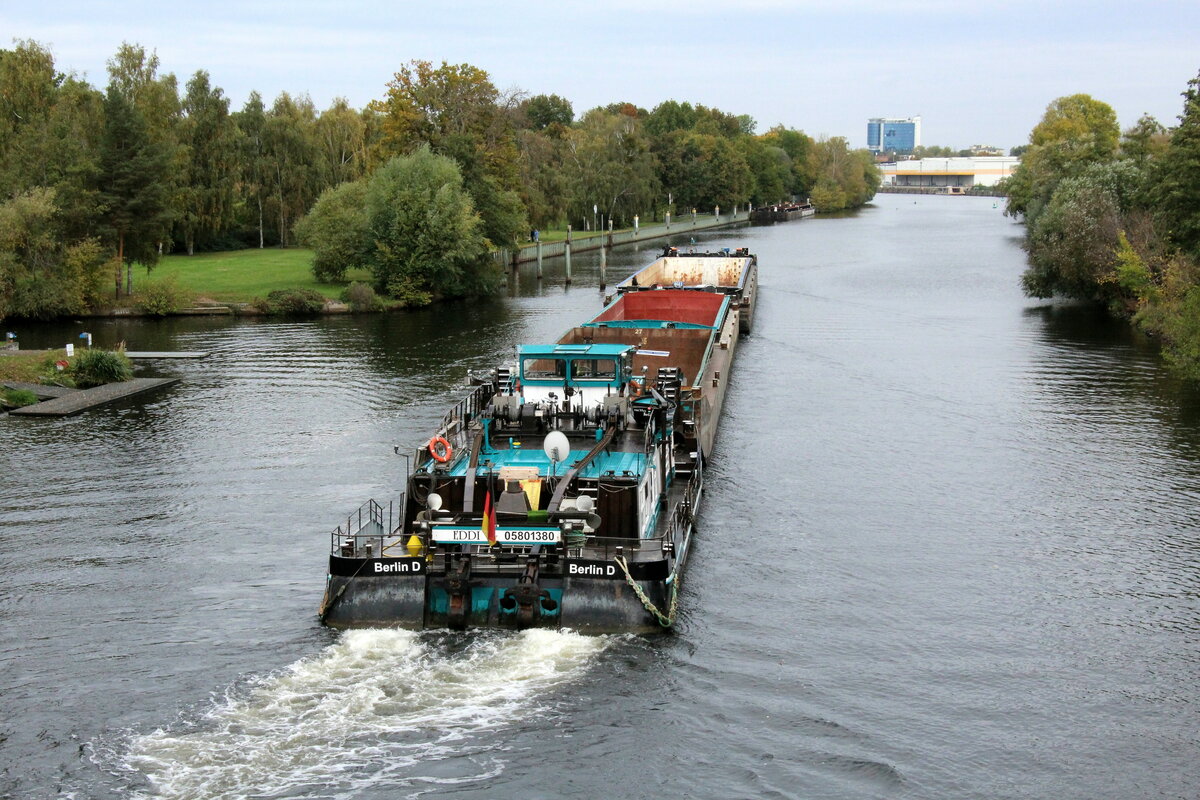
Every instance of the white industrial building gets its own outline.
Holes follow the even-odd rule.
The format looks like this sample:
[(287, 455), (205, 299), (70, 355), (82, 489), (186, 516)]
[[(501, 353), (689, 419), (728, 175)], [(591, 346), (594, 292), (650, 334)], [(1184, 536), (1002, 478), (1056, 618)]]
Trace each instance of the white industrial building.
[(943, 188), (950, 194), (964, 191), (974, 186), (993, 186), (1002, 179), (1010, 176), (1020, 161), (1018, 156), (982, 156), (976, 157), (927, 158), (879, 164), (883, 177), (883, 186)]

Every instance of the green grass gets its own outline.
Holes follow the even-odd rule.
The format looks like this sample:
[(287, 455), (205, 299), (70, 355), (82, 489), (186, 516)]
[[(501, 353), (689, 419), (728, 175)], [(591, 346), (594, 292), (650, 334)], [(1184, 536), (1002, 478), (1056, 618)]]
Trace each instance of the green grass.
[(40, 351), (0, 351), (0, 381), (9, 381), (29, 383), (37, 383), (40, 376), (52, 370), (55, 360), (66, 359), (66, 350)]
[[(165, 256), (149, 276), (151, 281), (174, 276), (179, 286), (193, 293), (197, 299), (209, 299), (219, 302), (249, 302), (258, 297), (264, 298), (273, 290), (295, 288), (312, 289), (331, 299), (337, 299), (345, 285), (318, 283), (311, 272), (312, 250), (297, 248), (267, 248), (203, 254)], [(370, 275), (364, 270), (349, 270), (348, 280), (370, 281)], [(148, 280), (143, 272), (141, 281)]]

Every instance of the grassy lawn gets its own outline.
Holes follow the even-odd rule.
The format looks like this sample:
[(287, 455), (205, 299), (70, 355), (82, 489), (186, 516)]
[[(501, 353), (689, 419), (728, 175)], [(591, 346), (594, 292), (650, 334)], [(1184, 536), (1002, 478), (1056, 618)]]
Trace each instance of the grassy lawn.
[[(297, 248), (267, 248), (203, 254), (165, 256), (149, 277), (150, 282), (173, 276), (181, 287), (195, 293), (197, 298), (205, 298), (220, 302), (248, 302), (277, 289), (298, 288), (314, 289), (327, 297), (336, 299), (345, 287), (341, 285), (318, 283), (311, 273), (312, 250)], [(347, 274), (350, 280), (369, 281), (371, 276), (364, 270), (352, 270)], [(144, 273), (135, 276), (135, 289), (139, 276), (144, 285), (147, 278)]]
[(52, 372), (55, 360), (66, 359), (66, 350), (38, 351), (26, 351), (0, 351), (0, 381), (11, 381), (29, 383), (37, 383), (39, 375)]

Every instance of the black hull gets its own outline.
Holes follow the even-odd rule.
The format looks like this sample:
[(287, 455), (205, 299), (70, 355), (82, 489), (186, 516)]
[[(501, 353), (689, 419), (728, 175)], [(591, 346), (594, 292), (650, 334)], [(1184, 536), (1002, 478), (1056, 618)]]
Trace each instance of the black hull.
[[(571, 630), (588, 634), (661, 632), (665, 628), (646, 607), (615, 564), (595, 568), (615, 573), (610, 577), (565, 576), (539, 579), (535, 591), (522, 598), (518, 575), (472, 577), (466, 591), (449, 585), (449, 573), (368, 575), (375, 564), (403, 563), (410, 559), (356, 559), (331, 556), (331, 572), (321, 621), (333, 628), (386, 627), (419, 630), (429, 628), (471, 629), (476, 628), (522, 629), (534, 627)], [(664, 614), (669, 612), (673, 593), (665, 578), (635, 581), (652, 605)], [(656, 562), (642, 571), (666, 572), (665, 562)], [(638, 572), (636, 563), (630, 571)]]

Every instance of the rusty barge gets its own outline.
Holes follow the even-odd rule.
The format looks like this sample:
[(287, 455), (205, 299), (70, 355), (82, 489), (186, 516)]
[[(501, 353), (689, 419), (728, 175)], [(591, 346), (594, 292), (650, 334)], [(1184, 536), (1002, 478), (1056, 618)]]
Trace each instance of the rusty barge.
[(757, 259), (745, 250), (686, 255), (668, 247), (663, 256), (623, 282), (599, 314), (565, 332), (555, 343), (519, 346), (517, 360), (473, 377), (468, 395), (447, 413), (426, 445), (416, 450), (402, 498), (386, 506), (371, 500), (332, 532), (327, 583), (319, 614), (322, 623), (337, 628), (390, 626), (408, 628), (565, 628), (587, 633), (662, 631), (676, 624), (681, 582), (695, 535), (695, 516), (704, 492), (704, 466), (711, 455), (739, 336), (751, 329), (757, 289)]
[(779, 203), (756, 208), (750, 213), (751, 222), (783, 222), (806, 218), (815, 215), (816, 209), (807, 201), (802, 203), (798, 202)]

